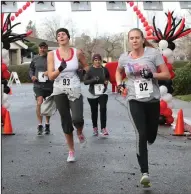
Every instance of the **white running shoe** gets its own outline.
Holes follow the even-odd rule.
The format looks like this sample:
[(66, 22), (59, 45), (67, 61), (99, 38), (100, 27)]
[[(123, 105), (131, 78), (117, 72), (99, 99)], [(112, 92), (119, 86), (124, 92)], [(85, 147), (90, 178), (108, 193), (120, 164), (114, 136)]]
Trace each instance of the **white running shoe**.
[(75, 156), (73, 151), (69, 151), (68, 158), (67, 157), (67, 162), (75, 162)]
[(140, 183), (145, 187), (150, 187), (150, 182), (149, 173), (143, 173), (141, 178)]

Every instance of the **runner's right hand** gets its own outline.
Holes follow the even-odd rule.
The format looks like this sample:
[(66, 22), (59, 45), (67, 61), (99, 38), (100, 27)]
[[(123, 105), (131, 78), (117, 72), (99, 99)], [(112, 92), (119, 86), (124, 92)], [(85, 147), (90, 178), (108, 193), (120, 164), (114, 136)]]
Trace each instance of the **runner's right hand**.
[(36, 76), (32, 76), (32, 78), (31, 78), (33, 82), (37, 81), (38, 80)]
[(61, 72), (67, 67), (67, 66), (66, 62), (63, 58), (62, 61), (58, 69), (60, 73)]
[(126, 84), (121, 84), (117, 86), (118, 93), (123, 94), (124, 93), (126, 88), (125, 85)]

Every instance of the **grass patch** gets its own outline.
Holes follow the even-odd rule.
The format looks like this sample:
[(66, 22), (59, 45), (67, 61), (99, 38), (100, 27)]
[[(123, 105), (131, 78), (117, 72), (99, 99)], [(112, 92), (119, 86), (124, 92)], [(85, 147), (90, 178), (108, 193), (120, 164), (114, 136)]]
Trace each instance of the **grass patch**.
[(184, 101), (191, 102), (191, 94), (187, 94), (189, 95), (180, 95), (174, 97)]

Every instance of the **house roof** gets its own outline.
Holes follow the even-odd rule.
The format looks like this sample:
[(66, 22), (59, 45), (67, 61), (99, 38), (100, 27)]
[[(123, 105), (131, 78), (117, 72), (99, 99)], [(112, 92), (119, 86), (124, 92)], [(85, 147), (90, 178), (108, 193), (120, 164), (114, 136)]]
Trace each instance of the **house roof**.
[(32, 37), (26, 37), (25, 39), (29, 41), (37, 44), (38, 45), (42, 42), (46, 42), (47, 43), (49, 47), (58, 47), (58, 43), (56, 42), (46, 40)]
[(28, 49), (28, 46), (21, 41), (16, 41), (15, 43), (19, 45), (22, 49)]

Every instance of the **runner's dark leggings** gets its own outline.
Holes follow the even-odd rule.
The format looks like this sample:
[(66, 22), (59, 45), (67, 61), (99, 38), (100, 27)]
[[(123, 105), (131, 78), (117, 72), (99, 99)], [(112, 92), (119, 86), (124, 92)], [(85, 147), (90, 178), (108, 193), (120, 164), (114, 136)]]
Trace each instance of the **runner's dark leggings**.
[(101, 129), (106, 128), (107, 116), (107, 109), (108, 95), (106, 94), (104, 94), (98, 97), (99, 98), (92, 99), (88, 98), (88, 101), (90, 105), (91, 109), (91, 116), (92, 120), (93, 128), (97, 127), (98, 113), (98, 103), (100, 106), (100, 115), (101, 125)]
[(132, 122), (134, 129), (135, 127), (136, 139), (136, 147), (138, 163), (139, 163), (141, 170), (142, 173), (149, 173), (148, 163), (148, 159), (147, 142), (150, 144), (154, 143), (155, 140), (157, 135), (159, 118), (160, 114), (160, 104), (158, 100), (154, 100), (147, 102), (141, 102), (134, 100), (130, 100), (128, 104), (129, 104), (130, 117), (131, 117)]
[[(55, 95), (54, 98), (56, 105), (57, 108), (60, 115), (62, 128), (65, 134), (70, 134), (74, 131), (73, 124), (77, 129), (82, 128), (83, 128), (84, 123), (83, 112), (83, 97), (81, 94), (80, 98), (76, 99), (77, 100), (71, 101), (69, 100), (67, 95), (63, 93), (64, 94)], [(72, 113), (72, 115), (70, 114)], [(70, 112), (71, 110), (71, 113)]]

